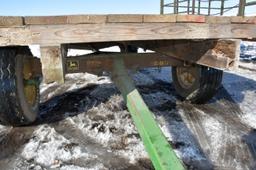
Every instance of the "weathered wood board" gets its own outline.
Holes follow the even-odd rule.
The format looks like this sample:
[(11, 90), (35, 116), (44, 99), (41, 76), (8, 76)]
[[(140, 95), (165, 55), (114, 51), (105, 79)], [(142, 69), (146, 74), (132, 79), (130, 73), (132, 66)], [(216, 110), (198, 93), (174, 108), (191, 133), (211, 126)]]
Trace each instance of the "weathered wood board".
[(148, 15), (126, 14), (121, 14), (117, 15), (77, 15), (55, 16), (30, 16), (26, 17), (16, 16), (18, 17), (12, 16), (0, 16), (0, 27), (18, 26), (27, 25), (48, 25), (71, 24), (77, 24), (98, 23), (96, 24), (103, 23), (158, 23), (156, 22), (163, 23), (163, 22), (170, 23), (168, 22), (177, 23), (183, 22), (188, 23), (221, 23), (219, 24), (225, 23), (252, 24), (256, 24), (256, 16), (250, 16), (246, 17), (238, 16), (214, 16), (192, 15)]
[(3, 26), (20, 26), (24, 25), (23, 19), (25, 18), (21, 17), (17, 17), (5, 16), (0, 16), (0, 27)]
[(46, 46), (48, 47), (41, 47), (41, 49), (40, 49), (42, 57), (41, 56), (42, 67), (42, 71), (45, 83), (50, 83), (55, 81), (59, 83), (63, 83), (64, 81), (64, 71), (63, 64), (64, 66), (63, 60), (63, 56), (61, 52), (61, 47), (57, 46), (56, 47), (52, 47)]
[(45, 46), (57, 46), (61, 44), (74, 43), (101, 42), (126, 41), (153, 40), (194, 39), (241, 39), (256, 40), (256, 17), (221, 17), (189, 15), (105, 15), (72, 15), (70, 16), (54, 16), (32, 17), (0, 17), (0, 46), (19, 45), (37, 44)]
[(142, 23), (144, 24), (136, 23), (116, 23), (114, 24), (89, 24), (67, 25), (38, 25), (26, 27), (14, 28), (0, 28), (0, 46), (17, 45), (22, 45), (37, 44), (47, 46), (52, 46), (71, 43), (85, 43), (102, 42), (125, 41), (155, 40), (192, 39), (246, 39), (251, 40), (256, 39), (256, 26), (253, 24), (209, 24), (187, 23)]

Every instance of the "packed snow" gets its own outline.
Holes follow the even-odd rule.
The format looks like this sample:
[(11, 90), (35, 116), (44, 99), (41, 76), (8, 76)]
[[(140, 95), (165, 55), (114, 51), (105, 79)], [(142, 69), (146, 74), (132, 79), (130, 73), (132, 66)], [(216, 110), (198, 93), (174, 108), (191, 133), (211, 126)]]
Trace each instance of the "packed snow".
[(255, 63), (256, 59), (256, 42), (251, 42), (243, 41), (241, 44), (241, 60), (244, 61), (254, 61)]
[[(61, 85), (56, 83), (46, 84), (41, 84), (41, 97), (40, 116), (37, 122), (31, 126), (18, 128), (0, 126), (0, 169), (30, 169), (41, 170), (48, 169), (77, 170), (88, 169), (95, 170), (114, 169), (147, 170), (153, 168), (145, 149), (130, 115), (125, 106), (122, 96), (108, 76), (98, 76), (86, 73), (66, 74), (66, 83)], [(161, 69), (157, 68), (144, 69), (137, 72), (129, 72), (147, 104), (154, 114), (159, 125), (170, 144), (189, 169), (236, 169), (240, 170), (256, 168), (255, 161), (254, 144), (256, 140), (254, 130), (256, 126), (256, 88), (255, 53), (244, 50), (242, 54), (241, 67), (234, 71), (225, 72), (223, 79), (223, 86), (215, 98), (205, 105), (193, 105), (179, 100), (172, 84), (171, 68), (167, 67)], [(242, 50), (256, 45), (245, 41), (241, 46)], [(34, 54), (40, 57), (38, 50), (34, 50)]]

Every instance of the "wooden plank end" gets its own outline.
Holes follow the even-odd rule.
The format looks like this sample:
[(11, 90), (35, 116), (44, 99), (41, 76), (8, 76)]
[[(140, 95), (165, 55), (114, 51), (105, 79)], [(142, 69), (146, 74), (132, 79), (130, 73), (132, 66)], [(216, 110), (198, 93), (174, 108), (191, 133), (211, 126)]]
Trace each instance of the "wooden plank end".
[(206, 21), (206, 20), (205, 16), (199, 15), (177, 15), (177, 22), (193, 23), (205, 23)]
[(20, 26), (24, 25), (23, 22), (23, 17), (7, 16), (0, 16), (0, 26)]
[(231, 23), (238, 24), (256, 24), (256, 17), (255, 16), (249, 17), (235, 16), (236, 17), (231, 17)]
[(70, 24), (80, 24), (95, 23), (103, 23), (107, 22), (107, 16), (105, 15), (70, 15), (72, 16), (68, 16), (67, 19), (67, 23)]
[(42, 24), (48, 25), (65, 24), (67, 23), (67, 16), (31, 16), (29, 17), (25, 17), (25, 24), (28, 25), (44, 25)]
[(206, 18), (206, 22), (210, 24), (230, 24), (231, 22), (231, 17), (225, 16), (207, 16)]
[(143, 21), (146, 23), (175, 23), (176, 21), (176, 19), (177, 15), (144, 15), (144, 17)]
[(108, 15), (107, 18), (107, 22), (112, 23), (142, 23), (143, 21), (143, 15), (136, 15), (130, 14), (124, 15), (126, 14), (123, 14), (119, 15)]

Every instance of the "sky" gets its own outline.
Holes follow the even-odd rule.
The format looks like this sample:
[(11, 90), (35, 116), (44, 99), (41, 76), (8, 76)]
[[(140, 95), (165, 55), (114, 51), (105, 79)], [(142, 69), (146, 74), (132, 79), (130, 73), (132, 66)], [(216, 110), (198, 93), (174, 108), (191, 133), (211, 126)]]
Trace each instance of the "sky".
[(127, 1), (121, 0), (1, 0), (0, 7), (1, 5), (0, 11), (0, 15), (13, 15), (11, 16), (20, 15), (50, 15), (85, 14), (99, 14), (120, 13), (129, 14), (136, 13), (134, 14), (140, 13), (144, 14), (152, 13), (158, 14), (160, 10), (159, 9), (160, 0), (131, 0)]
[[(160, 0), (130, 0), (126, 1), (118, 0), (0, 0), (0, 4), (1, 6), (0, 11), (0, 15), (9, 16), (24, 16), (57, 15), (82, 14), (159, 14), (160, 9)], [(256, 6), (247, 8), (246, 13), (249, 15), (256, 15)], [(235, 4), (240, 0), (228, 0), (226, 5), (230, 5)], [(227, 15), (236, 15), (237, 11), (230, 11)], [(168, 12), (172, 10), (167, 8), (164, 11)], [(168, 2), (168, 0), (165, 1)]]

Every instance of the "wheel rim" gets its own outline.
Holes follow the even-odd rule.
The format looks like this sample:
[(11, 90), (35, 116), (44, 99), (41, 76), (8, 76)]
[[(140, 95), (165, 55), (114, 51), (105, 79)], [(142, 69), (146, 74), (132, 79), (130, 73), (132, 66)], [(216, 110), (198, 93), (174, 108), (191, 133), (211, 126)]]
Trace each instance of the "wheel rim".
[(38, 87), (37, 81), (33, 78), (32, 69), (32, 65), (29, 60), (25, 58), (23, 61), (23, 79), (24, 89), (24, 93), (26, 100), (30, 107), (32, 107), (36, 104), (37, 100), (37, 85)]
[(196, 81), (196, 75), (195, 77), (197, 70), (195, 67), (178, 67), (176, 68), (177, 72), (177, 75), (178, 81), (182, 88), (188, 89), (192, 87)]

